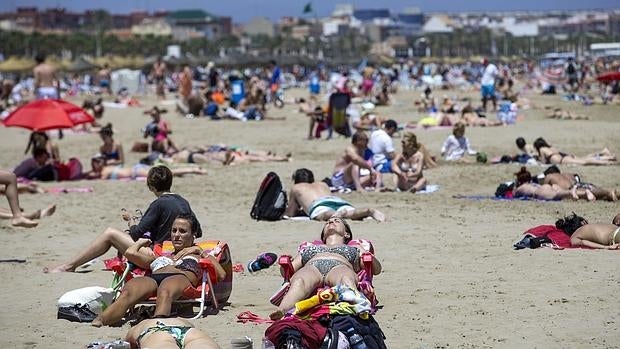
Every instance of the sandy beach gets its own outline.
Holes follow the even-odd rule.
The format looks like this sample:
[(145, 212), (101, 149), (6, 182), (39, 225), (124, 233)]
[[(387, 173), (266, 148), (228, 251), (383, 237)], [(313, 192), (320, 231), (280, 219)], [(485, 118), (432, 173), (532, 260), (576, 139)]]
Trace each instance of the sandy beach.
[[(462, 165), (442, 163), (438, 168), (424, 171), (429, 183), (440, 185), (440, 190), (431, 194), (379, 193), (353, 193), (342, 196), (359, 207), (375, 207), (387, 214), (387, 222), (380, 224), (373, 221), (352, 222), (353, 235), (372, 240), (384, 270), (374, 281), (382, 309), (376, 315), (391, 348), (620, 348), (620, 316), (615, 303), (620, 282), (617, 269), (620, 252), (571, 249), (562, 251), (547, 249), (513, 251), (512, 245), (528, 227), (552, 223), (572, 210), (594, 222), (608, 223), (620, 210), (619, 202), (569, 202), (505, 201), (454, 199), (453, 195), (492, 195), (500, 182), (510, 180), (518, 165)], [(100, 328), (56, 319), (56, 301), (66, 291), (88, 286), (109, 286), (113, 273), (103, 270), (102, 260), (78, 273), (44, 274), (41, 268), (67, 260), (108, 226), (124, 229), (127, 224), (120, 219), (120, 208), (144, 210), (154, 198), (143, 181), (79, 181), (41, 184), (45, 187), (93, 187), (93, 193), (21, 194), (20, 203), (27, 212), (54, 203), (59, 206), (54, 216), (43, 219), (37, 229), (15, 229), (6, 221), (0, 222), (1, 259), (25, 259), (27, 263), (0, 263), (1, 286), (0, 348), (81, 348), (95, 340), (123, 338), (129, 326)], [(292, 171), (303, 166), (313, 170), (318, 180), (331, 174), (335, 160), (350, 139), (306, 140), (308, 120), (293, 104), (270, 111), (273, 116), (286, 116), (286, 121), (242, 122), (184, 118), (172, 111), (162, 116), (171, 123), (173, 140), (180, 145), (230, 144), (256, 150), (269, 150), (281, 155), (292, 152), (291, 162), (242, 164), (234, 166), (206, 165), (208, 176), (190, 175), (174, 179), (173, 190), (188, 199), (202, 224), (206, 237), (228, 241), (234, 261), (245, 264), (259, 253), (293, 254), (301, 241), (318, 239), (322, 223), (306, 221), (256, 222), (248, 215), (259, 184), (266, 172), (276, 171), (288, 190)], [(560, 96), (530, 96), (533, 108), (522, 112), (524, 120), (513, 126), (466, 129), (473, 148), (487, 153), (489, 157), (516, 153), (515, 138), (523, 135), (529, 143), (541, 135), (560, 150), (582, 156), (606, 147), (619, 154), (620, 106), (584, 106), (575, 102), (563, 102)], [(254, 273), (235, 273), (231, 302), (218, 314), (193, 321), (225, 348), (229, 348), (231, 339), (248, 335), (258, 348), (267, 325), (238, 324), (235, 317), (246, 309), (265, 317), (274, 309), (267, 300), (282, 283), (277, 267)], [(128, 152), (133, 142), (142, 139), (140, 130), (150, 119), (141, 112), (157, 102), (145, 97), (142, 108), (106, 109), (103, 122), (113, 122), (116, 140), (123, 142), (128, 167), (146, 155)], [(52, 131), (63, 159), (78, 157), (87, 169), (100, 144), (99, 134), (70, 133), (60, 141)], [(23, 159), (29, 133), (25, 129), (0, 127), (0, 169), (11, 169)], [(378, 113), (402, 123), (418, 120), (424, 116), (414, 111), (413, 103), (420, 91), (402, 91), (394, 96), (393, 106), (377, 108)], [(605, 187), (620, 188), (619, 166), (591, 167), (561, 167), (565, 171), (578, 172), (584, 180)], [(452, 131), (446, 130), (412, 130), (433, 154), (438, 155), (442, 142)], [(544, 118), (546, 104), (589, 116), (587, 121), (552, 120)], [(478, 92), (437, 91), (438, 95), (469, 96), (478, 100)], [(287, 98), (307, 95), (307, 90), (287, 90)], [(541, 173), (545, 167), (530, 167), (532, 174)], [(117, 254), (110, 250), (105, 259)]]

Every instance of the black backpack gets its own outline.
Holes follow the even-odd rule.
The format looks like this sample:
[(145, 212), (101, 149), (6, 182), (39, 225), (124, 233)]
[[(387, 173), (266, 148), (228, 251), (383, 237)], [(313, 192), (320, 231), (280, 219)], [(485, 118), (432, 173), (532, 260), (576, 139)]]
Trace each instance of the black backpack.
[[(352, 337), (357, 337), (357, 341), (361, 335), (366, 348), (371, 349), (388, 349), (384, 341), (386, 337), (373, 317), (371, 316), (367, 319), (361, 319), (359, 316), (345, 315), (333, 316), (330, 327), (332, 330), (342, 332), (347, 338), (352, 346), (356, 340), (355, 338), (352, 341)], [(357, 347), (353, 345), (352, 348)]]
[(280, 179), (278, 175), (273, 172), (269, 172), (263, 180), (260, 186), (250, 213), (251, 217), (257, 220), (277, 221), (281, 219), (286, 209), (288, 200)]

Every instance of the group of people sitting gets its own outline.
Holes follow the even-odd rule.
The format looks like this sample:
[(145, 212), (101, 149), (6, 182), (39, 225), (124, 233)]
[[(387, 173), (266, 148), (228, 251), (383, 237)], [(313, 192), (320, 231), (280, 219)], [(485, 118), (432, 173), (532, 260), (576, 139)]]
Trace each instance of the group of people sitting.
[[(73, 272), (81, 265), (114, 247), (133, 265), (151, 272), (146, 276), (133, 278), (125, 284), (119, 297), (91, 322), (96, 327), (113, 325), (121, 321), (135, 304), (156, 294), (157, 298), (153, 318), (145, 320), (129, 330), (126, 339), (137, 347), (168, 348), (164, 345), (176, 344), (180, 348), (218, 348), (217, 344), (204, 333), (194, 328), (189, 322), (172, 317), (172, 303), (182, 296), (184, 290), (190, 286), (195, 287), (201, 282), (202, 272), (198, 260), (206, 258), (214, 268), (215, 283), (226, 278), (226, 272), (212, 254), (207, 253), (195, 244), (195, 239), (202, 237), (200, 224), (189, 204), (182, 196), (171, 192), (173, 174), (168, 168), (160, 166), (150, 169), (147, 178), (147, 187), (156, 197), (139, 221), (123, 211), (122, 218), (128, 222), (128, 231), (124, 232), (114, 228), (108, 228), (81, 251), (68, 261), (53, 268), (44, 268), (44, 272)], [(273, 319), (287, 318), (296, 311), (295, 304), (311, 296), (317, 287), (344, 287), (357, 291), (358, 283), (358, 273), (362, 267), (362, 254), (369, 252), (361, 245), (350, 245), (354, 233), (344, 218), (359, 219), (369, 216), (381, 221), (385, 218), (378, 210), (368, 209), (357, 210), (346, 204), (335, 207), (323, 197), (309, 204), (313, 194), (322, 195), (330, 194), (324, 183), (314, 183), (308, 170), (300, 169), (294, 175), (295, 182), (289, 212), (297, 211), (301, 206), (314, 218), (326, 221), (320, 235), (321, 245), (312, 244), (302, 250), (292, 261), (294, 273), (290, 281), (290, 287), (277, 309), (269, 316)], [(160, 255), (158, 245), (169, 239), (174, 249), (171, 255)], [(381, 263), (372, 255), (372, 274), (381, 273)]]

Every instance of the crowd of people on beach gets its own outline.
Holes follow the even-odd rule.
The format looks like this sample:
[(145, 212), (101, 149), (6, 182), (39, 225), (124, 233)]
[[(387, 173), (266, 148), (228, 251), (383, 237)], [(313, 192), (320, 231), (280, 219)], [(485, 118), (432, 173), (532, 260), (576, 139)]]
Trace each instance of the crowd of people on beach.
[[(265, 67), (241, 71), (220, 69), (210, 62), (204, 67), (170, 67), (160, 56), (143, 76), (160, 102), (175, 94), (174, 112), (188, 119), (255, 121), (284, 121), (271, 113), (274, 108), (295, 108), (309, 120), (308, 141), (342, 135), (352, 141), (343, 149), (325, 180), (316, 180), (312, 169), (296, 168), (281, 219), (307, 218), (325, 222), (318, 243), (305, 246), (291, 261), (292, 272), (287, 291), (269, 316), (273, 321), (290, 321), (302, 312), (303, 304), (319, 287), (328, 289), (332, 298), (353, 293), (356, 300), (349, 310), (366, 320), (375, 310), (371, 297), (360, 285), (359, 274), (367, 264), (372, 275), (380, 274), (382, 267), (372, 250), (355, 238), (347, 220), (370, 219), (385, 223), (387, 214), (373, 207), (358, 207), (341, 197), (352, 190), (361, 193), (390, 191), (416, 193), (429, 190), (435, 179), (426, 177), (426, 170), (458, 163), (516, 162), (523, 165), (511, 181), (500, 184), (495, 196), (547, 200), (618, 201), (619, 191), (585, 182), (578, 174), (561, 172), (559, 166), (618, 165), (617, 156), (608, 148), (582, 157), (560, 151), (541, 136), (529, 144), (520, 136), (515, 142), (519, 153), (491, 159), (465, 136), (467, 127), (507, 126), (519, 121), (519, 109), (532, 107), (524, 92), (539, 89), (540, 94), (549, 90), (540, 67), (528, 62), (495, 64), (486, 58), (478, 64), (449, 65), (406, 62), (387, 68), (366, 63), (356, 69), (329, 70), (324, 65), (311, 70), (298, 66), (286, 71), (274, 60)], [(83, 169), (81, 161), (70, 154), (45, 130), (32, 130), (25, 152), (28, 156), (11, 171), (0, 171), (0, 180), (11, 209), (0, 212), (15, 227), (35, 228), (41, 218), (54, 214), (56, 205), (28, 213), (22, 212), (18, 194), (44, 192), (36, 182), (68, 180), (143, 180), (156, 198), (138, 220), (123, 212), (128, 230), (109, 227), (67, 261), (44, 269), (45, 273), (70, 272), (113, 249), (138, 268), (150, 271), (144, 276), (128, 280), (116, 300), (91, 321), (95, 327), (120, 323), (135, 304), (157, 294), (155, 311), (129, 330), (126, 338), (133, 347), (164, 348), (168, 343), (183, 348), (218, 348), (217, 344), (206, 334), (183, 319), (173, 317), (172, 305), (188, 287), (198, 287), (203, 280), (203, 268), (211, 268), (210, 282), (223, 282), (232, 271), (224, 268), (216, 256), (197, 246), (195, 240), (204, 234), (189, 201), (171, 191), (174, 176), (208, 174), (204, 166), (294, 161), (291, 153), (283, 155), (224, 144), (179, 144), (164, 108), (156, 106), (143, 110), (151, 119), (130, 149), (114, 138), (117, 126), (105, 121), (105, 102), (140, 108), (140, 96), (111, 89), (111, 69), (107, 65), (98, 70), (87, 89), (81, 77), (61, 77), (41, 54), (30, 78), (3, 80), (1, 99), (4, 117), (31, 99), (57, 99), (71, 95), (84, 98), (82, 107), (95, 117), (95, 122), (73, 130), (98, 134), (101, 144), (93, 147), (89, 170)], [(601, 103), (618, 103), (618, 84), (592, 84), (593, 74), (607, 68), (604, 63), (566, 61), (566, 84), (560, 87), (575, 100), (575, 95), (601, 95)], [(567, 217), (556, 224), (575, 246), (616, 249), (620, 247), (618, 216), (612, 224), (590, 224), (581, 217)], [(381, 107), (392, 103), (400, 88), (421, 90), (420, 100), (410, 101), (410, 109), (424, 115), (419, 121), (400, 122), (380, 114)], [(436, 154), (420, 142), (414, 131), (438, 127), (453, 129)], [(309, 98), (286, 99), (285, 73), (296, 86), (308, 86)], [(480, 105), (469, 98), (436, 97), (434, 93), (474, 89), (480, 89)], [(139, 164), (127, 164), (126, 149), (145, 154)], [(534, 164), (548, 166), (540, 176), (534, 176), (527, 167)], [(554, 108), (553, 119), (581, 119)], [(168, 239), (173, 243), (172, 253), (165, 254), (157, 247)], [(271, 256), (262, 256), (268, 266), (276, 262)], [(395, 137), (400, 137), (400, 147), (393, 142)]]

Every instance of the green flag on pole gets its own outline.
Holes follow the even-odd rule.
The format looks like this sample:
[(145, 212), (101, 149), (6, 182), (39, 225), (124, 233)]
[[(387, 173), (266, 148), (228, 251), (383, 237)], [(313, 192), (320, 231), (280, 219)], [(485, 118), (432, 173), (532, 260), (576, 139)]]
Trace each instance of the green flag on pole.
[(303, 14), (307, 14), (312, 12), (312, 4), (313, 3), (309, 2), (304, 6), (303, 10)]

